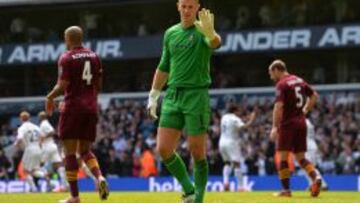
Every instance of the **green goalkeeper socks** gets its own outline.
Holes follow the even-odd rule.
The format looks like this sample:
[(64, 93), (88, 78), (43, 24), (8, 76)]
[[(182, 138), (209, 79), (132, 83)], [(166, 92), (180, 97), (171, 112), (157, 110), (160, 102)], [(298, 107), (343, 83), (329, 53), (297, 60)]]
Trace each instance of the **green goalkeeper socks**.
[(196, 195), (195, 203), (203, 203), (204, 195), (205, 194), (208, 177), (208, 170), (209, 172), (208, 164), (206, 159), (198, 161), (195, 161), (194, 172), (195, 187)]
[(166, 166), (169, 171), (178, 181), (182, 186), (184, 192), (187, 194), (193, 193), (195, 189), (191, 181), (184, 163), (181, 157), (176, 153), (174, 153), (170, 158), (164, 161), (165, 166)]

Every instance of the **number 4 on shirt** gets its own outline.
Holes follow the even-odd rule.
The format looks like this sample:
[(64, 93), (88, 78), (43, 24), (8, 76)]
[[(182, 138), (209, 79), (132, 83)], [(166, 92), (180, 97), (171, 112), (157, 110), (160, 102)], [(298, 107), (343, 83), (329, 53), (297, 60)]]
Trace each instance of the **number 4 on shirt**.
[(91, 85), (91, 81), (93, 76), (91, 73), (91, 66), (90, 61), (85, 61), (82, 75), (82, 79), (85, 80), (87, 85)]

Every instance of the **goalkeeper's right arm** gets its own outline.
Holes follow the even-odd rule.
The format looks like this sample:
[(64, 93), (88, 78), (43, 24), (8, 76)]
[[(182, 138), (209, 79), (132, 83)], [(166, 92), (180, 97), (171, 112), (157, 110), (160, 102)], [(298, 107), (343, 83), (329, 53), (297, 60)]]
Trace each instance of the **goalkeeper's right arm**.
[(151, 118), (156, 119), (158, 118), (156, 114), (157, 104), (158, 100), (160, 96), (160, 93), (162, 89), (165, 85), (168, 78), (168, 73), (166, 72), (160, 71), (162, 70), (157, 69), (154, 75), (152, 86), (152, 88), (149, 94), (148, 103), (147, 107), (149, 114)]
[(168, 78), (168, 73), (166, 72), (160, 71), (162, 70), (157, 69), (154, 75), (152, 86), (152, 89), (155, 89), (161, 91), (163, 87), (164, 87)]

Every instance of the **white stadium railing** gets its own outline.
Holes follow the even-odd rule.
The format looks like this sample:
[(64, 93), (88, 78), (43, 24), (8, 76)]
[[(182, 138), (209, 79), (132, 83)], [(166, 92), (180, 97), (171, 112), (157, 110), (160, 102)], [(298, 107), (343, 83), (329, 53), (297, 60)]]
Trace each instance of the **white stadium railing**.
[[(274, 94), (274, 87), (272, 86), (270, 87), (254, 87), (238, 88), (216, 89), (211, 89), (210, 92), (211, 95), (225, 95), (230, 94), (234, 95), (245, 94)], [(125, 92), (123, 93), (104, 93), (99, 95), (99, 102), (102, 107), (106, 107), (111, 99), (115, 98), (120, 99), (140, 99), (148, 97), (148, 92), (136, 92), (138, 93), (130, 92)], [(319, 85), (314, 85), (315, 89), (320, 92), (329, 92), (336, 91), (334, 92), (353, 91), (360, 91), (360, 83), (350, 83), (346, 84), (341, 84)], [(42, 102), (45, 100), (45, 96), (37, 96), (35, 97), (18, 97), (0, 98), (0, 104), (23, 103), (33, 103)]]

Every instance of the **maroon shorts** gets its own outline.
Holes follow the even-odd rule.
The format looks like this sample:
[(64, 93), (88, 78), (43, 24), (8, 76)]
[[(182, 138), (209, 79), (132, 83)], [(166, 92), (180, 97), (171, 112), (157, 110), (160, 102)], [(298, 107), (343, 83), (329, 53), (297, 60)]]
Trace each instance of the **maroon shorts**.
[(96, 130), (98, 118), (97, 114), (91, 113), (63, 113), (60, 115), (59, 126), (59, 136), (61, 140), (71, 139), (84, 140), (94, 142), (96, 137)]
[(307, 132), (306, 124), (305, 119), (297, 119), (295, 120), (290, 122), (286, 124), (281, 126), (279, 132), (279, 137), (277, 141), (277, 150), (280, 151), (291, 151), (295, 153), (304, 152), (306, 152), (307, 148), (306, 140)]

